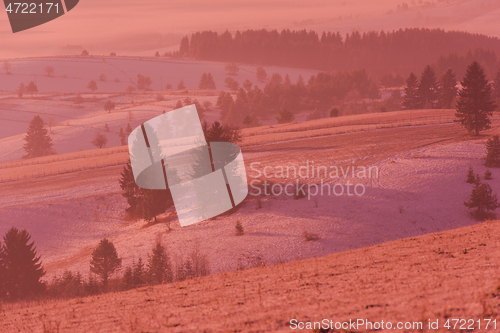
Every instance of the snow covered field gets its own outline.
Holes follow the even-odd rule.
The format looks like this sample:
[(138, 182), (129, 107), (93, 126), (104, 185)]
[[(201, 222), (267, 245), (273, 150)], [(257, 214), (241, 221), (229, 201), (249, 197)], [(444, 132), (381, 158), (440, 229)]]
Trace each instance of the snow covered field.
[[(235, 213), (181, 229), (173, 218), (174, 230), (167, 234), (164, 223), (144, 228), (145, 221), (127, 221), (122, 218), (126, 202), (121, 196), (118, 180), (121, 167), (112, 167), (41, 178), (30, 181), (19, 181), (0, 184), (0, 235), (12, 226), (29, 229), (42, 257), (49, 277), (66, 269), (79, 270), (87, 274), (91, 252), (101, 238), (108, 237), (115, 243), (125, 266), (141, 257), (145, 260), (158, 236), (168, 247), (174, 259), (184, 256), (196, 247), (208, 255), (213, 271), (233, 270), (240, 264), (249, 265), (261, 259), (271, 263), (311, 257), (384, 242), (390, 240), (459, 227), (476, 223), (468, 216), (468, 210), (462, 203), (468, 199), (472, 186), (465, 182), (465, 174), (470, 164), (478, 174), (483, 175), (484, 140), (457, 142), (403, 151), (363, 166), (377, 166), (380, 176), (370, 179), (352, 178), (323, 180), (330, 184), (362, 183), (367, 188), (364, 196), (317, 195), (296, 200), (285, 195), (257, 197), (250, 195)], [(274, 153), (249, 152), (244, 155), (247, 163), (267, 161)], [(492, 169), (493, 180), (488, 181), (496, 193), (500, 189), (500, 171)], [(245, 229), (245, 235), (237, 238), (234, 234), (235, 220), (240, 220)], [(333, 165), (347, 162), (339, 158), (336, 163), (329, 159), (320, 160), (315, 156), (316, 164)], [(305, 242), (303, 231), (319, 235), (319, 241)], [(319, 177), (307, 180), (308, 184), (321, 183)], [(278, 163), (289, 163), (293, 158), (293, 153), (288, 160), (277, 159)], [(247, 170), (251, 182), (253, 173)], [(295, 178), (283, 181), (295, 183)]]

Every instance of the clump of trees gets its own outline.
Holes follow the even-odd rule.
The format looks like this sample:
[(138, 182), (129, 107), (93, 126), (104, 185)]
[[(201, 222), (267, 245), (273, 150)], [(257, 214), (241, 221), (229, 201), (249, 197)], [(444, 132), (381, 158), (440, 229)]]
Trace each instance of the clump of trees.
[(31, 158), (45, 156), (54, 154), (53, 143), (48, 131), (45, 127), (45, 122), (41, 117), (37, 115), (32, 120), (29, 125), (28, 130), (24, 139), (25, 143), (23, 147), (27, 154), (22, 157), (24, 158)]
[(215, 90), (216, 88), (215, 82), (213, 77), (211, 73), (203, 73), (200, 79), (199, 85), (198, 88), (200, 89)]
[(500, 140), (498, 135), (496, 135), (486, 141), (486, 154), (485, 165), (488, 167), (500, 167)]
[(138, 74), (137, 77), (137, 89), (142, 90), (149, 90), (152, 83), (152, 81), (150, 77), (142, 75), (143, 74)]
[(405, 94), (402, 103), (403, 107), (408, 110), (417, 109), (421, 109), (450, 108), (457, 95), (457, 81), (454, 73), (450, 68), (446, 71), (438, 82), (433, 68), (429, 65), (427, 65), (422, 73), (420, 81), (412, 71), (406, 81), (406, 86), (404, 90)]

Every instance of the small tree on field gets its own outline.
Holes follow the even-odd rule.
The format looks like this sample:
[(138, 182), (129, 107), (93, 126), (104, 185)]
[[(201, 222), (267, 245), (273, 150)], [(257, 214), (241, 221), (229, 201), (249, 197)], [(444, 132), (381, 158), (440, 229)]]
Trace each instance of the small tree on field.
[(78, 94), (75, 96), (74, 103), (75, 104), (79, 105), (83, 103), (83, 99), (80, 94)]
[(488, 167), (500, 167), (500, 140), (498, 135), (496, 135), (492, 138), (488, 139), (486, 143), (486, 154), (485, 165)]
[(135, 87), (131, 85), (130, 85), (126, 87), (125, 92), (125, 93), (130, 94), (135, 91)]
[(20, 98), (22, 98), (25, 91), (26, 91), (26, 87), (25, 87), (24, 83), (20, 83), (20, 84), (17, 90), (18, 96)]
[(4, 247), (0, 250), (1, 256), (1, 261), (3, 265), (3, 272), (2, 283), (9, 299), (14, 300), (30, 297), (38, 295), (44, 291), (45, 285), (41, 280), (45, 273), (33, 242), (31, 241), (31, 237), (25, 229), (21, 231), (15, 228), (11, 228), (4, 236)]
[(178, 109), (183, 107), (183, 104), (181, 100), (178, 100), (175, 106), (175, 109)]
[(173, 275), (171, 262), (165, 248), (160, 241), (157, 241), (155, 247), (153, 248), (151, 256), (149, 256), (148, 266), (148, 270), (149, 282), (152, 284), (157, 284), (168, 283), (173, 281)]
[(24, 138), (25, 143), (24, 148), (27, 154), (22, 158), (31, 158), (49, 155), (54, 153), (52, 140), (45, 127), (45, 123), (41, 117), (37, 115), (31, 121), (26, 135)]
[(140, 90), (149, 90), (152, 83), (152, 81), (150, 78), (150, 77), (142, 75), (143, 74), (138, 74), (137, 84), (137, 88)]
[(96, 91), (98, 89), (97, 86), (96, 81), (94, 80), (92, 80), (88, 83), (87, 88), (92, 91), (92, 93)]
[(101, 278), (103, 284), (104, 290), (107, 290), (109, 277), (117, 270), (121, 267), (122, 259), (118, 257), (116, 249), (113, 243), (108, 240), (109, 239), (103, 238), (100, 242), (97, 248), (93, 251), (91, 260), (90, 265), (90, 270)]
[(53, 66), (49, 66), (51, 65), (45, 67), (45, 71), (49, 77), (53, 75), (55, 71)]
[(119, 131), (119, 134), (118, 135), (120, 139), (120, 143), (122, 146), (127, 144), (127, 136), (124, 131), (122, 127), (121, 127)]
[(416, 75), (412, 72), (406, 81), (406, 86), (404, 90), (405, 94), (403, 98), (403, 103), (402, 101), (403, 106), (406, 110), (410, 110), (419, 108), (418, 82)]
[(473, 133), (477, 136), (481, 130), (489, 129), (491, 122), (489, 118), (496, 107), (491, 96), (491, 89), (483, 69), (475, 60), (467, 69), (466, 74), (461, 84), (463, 88), (459, 93), (459, 98), (457, 102), (457, 110), (456, 114), (457, 122), (459, 122), (466, 128), (469, 133)]
[(258, 66), (256, 69), (256, 76), (258, 81), (262, 83), (264, 83), (267, 79), (267, 74), (263, 67), (262, 66)]
[(10, 74), (11, 65), (8, 61), (4, 61), (2, 67), (6, 74)]
[(278, 124), (289, 123), (294, 121), (294, 115), (289, 111), (284, 108), (282, 108), (278, 115), (277, 120)]
[(91, 142), (92, 144), (98, 148), (102, 148), (105, 147), (108, 141), (106, 136), (104, 134), (97, 132), (95, 137), (94, 138)]
[(109, 132), (109, 127), (107, 123), (105, 123), (104, 128), (105, 131), (108, 132)]
[(330, 117), (338, 117), (339, 115), (339, 109), (337, 108), (332, 108), (330, 111)]
[(115, 103), (111, 101), (110, 102), (109, 100), (105, 102), (104, 106), (104, 110), (107, 111), (108, 111), (109, 114), (110, 112), (111, 111), (115, 109)]
[(476, 208), (476, 211), (472, 214), (478, 219), (484, 219), (489, 216), (488, 211), (492, 211), (499, 207), (497, 196), (496, 194), (492, 194), (492, 189), (488, 184), (484, 183), (477, 183), (474, 187), (471, 193), (470, 198), (468, 202), (464, 202), (464, 205), (469, 208)]
[(485, 172), (484, 176), (484, 180), (491, 180), (492, 178), (492, 174), (490, 170), (488, 168)]
[(89, 56), (89, 54), (88, 50), (84, 49), (83, 51), (82, 49), (81, 55), (84, 56)]
[(177, 90), (182, 90), (186, 89), (185, 84), (184, 86), (184, 81), (182, 80), (180, 80), (177, 87)]
[(234, 76), (238, 75), (239, 70), (240, 70), (239, 66), (235, 63), (227, 63), (225, 66), (225, 70), (227, 71), (229, 75), (233, 75)]
[(237, 91), (239, 87), (239, 85), (237, 81), (230, 77), (227, 77), (225, 80), (225, 86), (229, 89), (233, 91)]
[(31, 94), (31, 98), (33, 98), (33, 94), (39, 91), (34, 81), (30, 81), (27, 87), (26, 88), (26, 92)]
[(107, 80), (107, 78), (106, 74), (102, 73), (100, 73), (98, 77), (99, 81), (104, 82), (108, 81)]
[(244, 229), (240, 221), (241, 220), (237, 220), (235, 226), (235, 234), (236, 236), (240, 236), (244, 234)]

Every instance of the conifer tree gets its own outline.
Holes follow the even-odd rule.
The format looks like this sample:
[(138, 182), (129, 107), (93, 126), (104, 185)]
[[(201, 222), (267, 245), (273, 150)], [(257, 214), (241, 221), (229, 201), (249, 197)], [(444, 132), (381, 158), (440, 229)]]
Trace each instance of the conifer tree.
[(141, 256), (138, 261), (133, 267), (132, 278), (133, 286), (135, 287), (139, 287), (145, 284), (145, 272), (144, 265), (142, 261), (142, 260)]
[(205, 73), (203, 73), (200, 79), (200, 80), (199, 84), (198, 89), (207, 89), (207, 74)]
[(31, 121), (26, 135), (24, 138), (25, 143), (24, 148), (27, 154), (22, 158), (31, 158), (49, 155), (54, 153), (52, 140), (45, 127), (45, 123), (41, 117), (37, 115)]
[(282, 107), (278, 115), (277, 120), (278, 124), (289, 123), (294, 121), (294, 115), (289, 111)]
[(118, 135), (120, 139), (120, 143), (122, 146), (127, 144), (127, 137), (122, 127), (121, 127), (119, 131), (119, 134)]
[(29, 233), (25, 230), (20, 231), (13, 227), (3, 237), (4, 243), (2, 257), (4, 272), (5, 276), (4, 281), (4, 288), (9, 299), (14, 300), (35, 296), (41, 293), (45, 290), (45, 284), (40, 280), (45, 274), (40, 258), (37, 254), (36, 248), (31, 240)]
[(151, 284), (157, 284), (168, 283), (173, 281), (173, 276), (171, 262), (165, 248), (160, 241), (157, 241), (148, 262), (148, 271), (149, 279)]
[(6, 294), (5, 290), (6, 272), (4, 262), (3, 256), (4, 258), (4, 253), (2, 243), (0, 240), (0, 300), (4, 298), (5, 298)]
[(496, 135), (486, 141), (486, 154), (485, 165), (489, 167), (500, 167), (500, 140), (498, 135)]
[(493, 85), (493, 87), (494, 99), (496, 100), (497, 108), (500, 107), (500, 68), (496, 75)]
[(404, 90), (405, 91), (405, 95), (403, 98), (403, 103), (402, 101), (403, 106), (406, 110), (410, 110), (417, 109), (419, 106), (418, 87), (418, 80), (414, 73), (412, 71), (406, 81), (406, 86)]
[(439, 103), (442, 108), (447, 109), (451, 108), (452, 102), (456, 98), (458, 90), (457, 86), (457, 82), (455, 74), (452, 69), (448, 69), (443, 75), (441, 79), (441, 90), (440, 99)]
[(488, 168), (485, 172), (484, 176), (484, 180), (491, 180), (492, 178), (492, 174), (490, 170)]
[(499, 207), (497, 195), (492, 193), (492, 189), (488, 184), (484, 183), (477, 183), (474, 187), (471, 193), (469, 201), (463, 203), (467, 208), (476, 208), (476, 211), (474, 213), (475, 217), (479, 219), (483, 219), (487, 217), (488, 211), (492, 211)]
[(459, 93), (459, 98), (457, 102), (457, 109), (456, 116), (457, 120), (466, 128), (469, 133), (473, 133), (477, 136), (481, 130), (489, 129), (491, 122), (489, 118), (496, 107), (491, 96), (491, 88), (483, 69), (478, 62), (474, 61), (467, 69), (465, 76), (461, 84), (463, 88)]
[(216, 85), (213, 77), (211, 73), (208, 73), (207, 76), (206, 85), (206, 89), (210, 90), (214, 90), (216, 89)]
[(121, 267), (122, 259), (118, 257), (116, 249), (113, 243), (106, 238), (103, 238), (100, 242), (97, 248), (93, 251), (91, 260), (90, 265), (90, 270), (101, 278), (103, 285), (104, 290), (107, 291), (108, 285), (108, 280), (111, 275), (117, 270)]
[(472, 166), (470, 166), (468, 170), (466, 181), (466, 183), (473, 184), (475, 181), (475, 177), (474, 172)]
[(418, 86), (419, 108), (435, 108), (438, 106), (438, 102), (440, 95), (439, 87), (435, 77), (435, 73), (431, 66), (427, 65), (422, 73), (420, 81)]

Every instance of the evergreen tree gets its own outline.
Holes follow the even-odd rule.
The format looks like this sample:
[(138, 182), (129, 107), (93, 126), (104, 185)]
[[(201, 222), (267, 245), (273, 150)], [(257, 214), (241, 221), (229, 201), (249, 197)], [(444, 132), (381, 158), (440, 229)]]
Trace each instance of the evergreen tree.
[(485, 165), (489, 167), (500, 167), (500, 140), (498, 135), (496, 135), (486, 141), (486, 154)]
[(4, 286), (8, 299), (15, 300), (30, 297), (40, 294), (45, 290), (45, 284), (39, 280), (45, 275), (45, 273), (33, 242), (30, 242), (31, 237), (26, 230), (19, 231), (17, 228), (11, 228), (3, 238), (4, 242), (2, 258), (5, 276), (4, 281)]
[(121, 267), (122, 259), (118, 257), (116, 249), (113, 243), (108, 240), (109, 239), (103, 238), (100, 242), (97, 248), (93, 251), (91, 260), (90, 265), (90, 270), (101, 278), (103, 285), (104, 290), (107, 290), (109, 277), (118, 269)]
[(17, 90), (18, 96), (20, 98), (22, 98), (24, 93), (25, 91), (26, 93), (26, 88), (24, 84), (25, 83), (20, 83), (20, 84)]
[(198, 88), (201, 89), (207, 89), (207, 74), (205, 73), (203, 73), (200, 79), (199, 85)]
[(183, 107), (182, 101), (178, 100), (175, 106), (175, 109), (178, 109)]
[(488, 215), (488, 211), (492, 211), (499, 207), (497, 196), (495, 193), (493, 196), (491, 187), (485, 183), (477, 183), (474, 187), (471, 193), (470, 198), (468, 202), (464, 202), (464, 205), (469, 208), (476, 208), (476, 211), (474, 213), (475, 217), (479, 219), (485, 219)]
[(484, 180), (491, 180), (492, 178), (492, 174), (490, 170), (488, 168), (485, 172), (484, 176)]
[(403, 106), (406, 110), (410, 110), (417, 109), (419, 106), (418, 87), (418, 80), (414, 73), (412, 71), (406, 81), (406, 86), (404, 90), (405, 91), (405, 95), (403, 98), (403, 103), (402, 101)]
[(125, 134), (127, 137), (131, 134), (132, 130), (130, 123), (127, 123), (127, 125), (125, 129)]
[(435, 77), (435, 73), (431, 66), (427, 65), (422, 73), (420, 81), (418, 86), (419, 108), (435, 108), (438, 106), (438, 102), (440, 95), (439, 87)]
[(240, 236), (244, 234), (244, 229), (240, 221), (241, 220), (237, 220), (236, 224), (235, 225), (235, 234), (236, 236)]
[(155, 246), (153, 249), (152, 254), (149, 258), (148, 265), (148, 270), (149, 280), (151, 284), (157, 284), (168, 283), (173, 281), (173, 276), (171, 264), (169, 256), (168, 256), (165, 248), (160, 241), (157, 241)]
[(22, 158), (31, 158), (49, 155), (54, 153), (52, 140), (45, 127), (45, 123), (41, 117), (37, 115), (31, 121), (26, 135), (24, 138), (25, 143), (24, 148), (27, 154)]
[(177, 85), (177, 90), (182, 90), (186, 89), (185, 84), (184, 86), (184, 81), (182, 80), (180, 80), (178, 86)]
[(214, 90), (216, 89), (216, 85), (213, 77), (211, 73), (209, 73), (207, 74), (206, 89), (210, 90)]
[(241, 141), (241, 131), (236, 128), (221, 125), (218, 121), (216, 121), (210, 125), (206, 122), (203, 122), (202, 127), (205, 136), (206, 142), (228, 142), (237, 143)]
[(458, 90), (457, 86), (457, 82), (455, 74), (452, 69), (448, 69), (443, 75), (441, 79), (441, 88), (440, 101), (439, 103), (442, 108), (447, 109), (451, 108), (452, 102), (456, 98)]
[(494, 97), (496, 101), (498, 108), (500, 105), (500, 70), (499, 70), (496, 75), (493, 86), (494, 90)]
[(278, 124), (289, 123), (294, 121), (294, 115), (289, 111), (284, 108), (282, 108), (278, 115), (277, 120)]
[(132, 277), (132, 281), (133, 287), (139, 287), (145, 284), (145, 272), (144, 265), (142, 261), (142, 258), (139, 258), (138, 262), (134, 265), (133, 266)]
[(2, 243), (0, 240), (0, 300), (2, 300), (6, 295), (5, 285), (6, 277), (6, 271), (4, 263), (4, 253)]
[(264, 83), (267, 79), (267, 74), (263, 67), (262, 66), (258, 66), (256, 69), (256, 76), (258, 81), (262, 83)]
[(133, 277), (133, 272), (132, 267), (128, 266), (125, 270), (124, 274), (122, 278), (122, 285), (124, 290), (128, 290), (134, 288)]
[(491, 96), (491, 88), (483, 69), (475, 60), (467, 69), (466, 74), (461, 84), (463, 88), (459, 93), (459, 98), (457, 102), (457, 107), (456, 118), (469, 132), (479, 136), (480, 130), (489, 129), (491, 122), (489, 118), (496, 107)]
[(119, 134), (118, 135), (120, 139), (120, 143), (122, 146), (127, 144), (127, 137), (122, 127), (121, 127), (119, 131)]
[(179, 55), (182, 57), (188, 57), (190, 52), (189, 42), (189, 38), (186, 36), (182, 38), (179, 50)]
[(472, 184), (475, 183), (475, 177), (474, 172), (472, 166), (470, 166), (468, 170), (466, 181), (466, 183)]
[(154, 219), (155, 222), (157, 219), (157, 215), (161, 214), (165, 212), (167, 208), (173, 205), (172, 199), (169, 190), (151, 190), (143, 189), (141, 198), (140, 202), (141, 208), (141, 216), (144, 220), (149, 221)]

